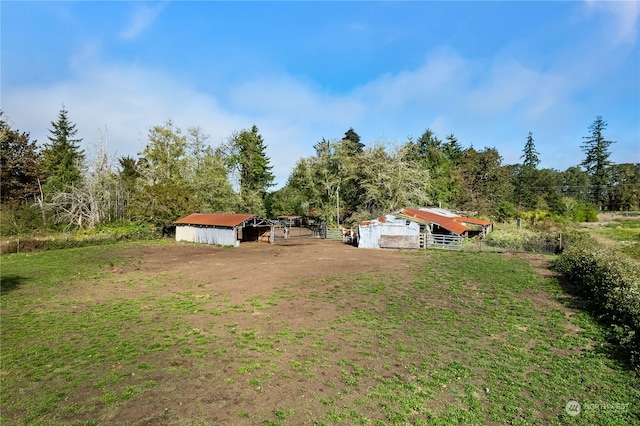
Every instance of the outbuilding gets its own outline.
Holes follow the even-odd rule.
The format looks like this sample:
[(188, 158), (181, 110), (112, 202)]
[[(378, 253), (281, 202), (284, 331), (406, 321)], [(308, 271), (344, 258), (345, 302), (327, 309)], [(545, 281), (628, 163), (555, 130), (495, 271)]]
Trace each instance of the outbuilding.
[(251, 241), (274, 242), (274, 227), (272, 222), (254, 214), (201, 213), (194, 213), (175, 222), (176, 228), (176, 241), (183, 241), (237, 247), (242, 242)]
[(462, 238), (478, 235), (485, 235), (492, 230), (492, 222), (463, 216), (438, 208), (421, 208), (419, 209), (404, 209), (360, 224), (358, 230), (358, 247), (367, 248), (439, 248), (457, 250), (462, 248)]

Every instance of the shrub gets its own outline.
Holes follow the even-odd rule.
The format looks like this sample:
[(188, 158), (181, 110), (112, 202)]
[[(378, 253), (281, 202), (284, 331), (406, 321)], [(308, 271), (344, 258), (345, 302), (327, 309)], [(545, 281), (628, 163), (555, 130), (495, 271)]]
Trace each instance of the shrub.
[(594, 314), (610, 328), (612, 338), (623, 349), (628, 353), (629, 360), (635, 369), (640, 373), (640, 267), (631, 260), (618, 256), (614, 252), (604, 249), (595, 249), (586, 244), (578, 244), (564, 251), (555, 262), (555, 268), (566, 276), (575, 286), (577, 294), (590, 302), (590, 307)]
[(575, 222), (598, 222), (597, 212), (594, 207), (583, 203), (577, 203), (570, 209), (569, 214), (571, 215), (571, 219)]
[(18, 239), (12, 239), (3, 241), (1, 247), (2, 254), (20, 251), (28, 251), (44, 249), (49, 250), (79, 247), (106, 244), (111, 244), (120, 241), (148, 240), (160, 238), (161, 234), (157, 227), (147, 223), (132, 223), (124, 222), (118, 223), (104, 224), (92, 229), (82, 229), (75, 232), (58, 233), (44, 237), (29, 236)]
[(507, 201), (503, 201), (497, 205), (497, 209), (496, 207), (497, 218), (499, 222), (505, 222), (510, 219), (512, 219), (516, 217), (518, 213), (516, 206), (511, 202)]
[(501, 229), (495, 230), (487, 235), (485, 239), (489, 245), (500, 247), (510, 250), (517, 251), (521, 251), (544, 252), (553, 251), (553, 247), (558, 244), (558, 233), (554, 232), (543, 232), (525, 228), (519, 228), (515, 229)]

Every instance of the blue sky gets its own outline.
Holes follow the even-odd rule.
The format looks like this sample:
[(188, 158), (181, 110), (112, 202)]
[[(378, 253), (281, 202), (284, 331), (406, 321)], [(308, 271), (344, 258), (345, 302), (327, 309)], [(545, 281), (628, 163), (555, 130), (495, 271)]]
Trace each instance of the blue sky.
[(334, 2), (116, 1), (38, 2), (1, 1), (1, 107), (13, 128), (28, 132), (41, 143), (47, 141), (48, 130), (64, 103), (87, 152), (91, 153), (101, 134), (107, 137), (111, 156), (137, 155), (144, 146), (148, 129), (170, 119), (180, 128), (200, 126), (215, 147), (235, 132), (257, 125), (267, 145), (279, 187), (285, 183), (297, 159), (314, 154), (313, 145), (320, 140), (339, 138), (352, 126), (366, 144), (404, 142), (430, 128), (442, 139), (453, 132), (464, 147), (497, 147), (505, 164), (519, 163), (528, 134), (531, 130), (543, 167), (564, 170), (583, 161), (582, 142), (597, 115), (609, 122), (604, 137), (617, 142), (611, 148), (613, 162), (640, 162), (640, 60), (638, 32), (640, 1), (435, 2)]

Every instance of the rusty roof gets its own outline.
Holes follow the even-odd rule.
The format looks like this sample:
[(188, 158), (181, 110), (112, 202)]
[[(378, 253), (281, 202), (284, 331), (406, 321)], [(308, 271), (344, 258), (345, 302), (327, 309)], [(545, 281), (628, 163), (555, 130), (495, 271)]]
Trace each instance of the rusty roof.
[(491, 224), (491, 222), (486, 220), (479, 219), (466, 217), (462, 216), (454, 217), (454, 221), (455, 220), (462, 223), (467, 223), (476, 225), (487, 226)]
[(427, 222), (434, 223), (456, 234), (460, 235), (469, 229), (461, 223), (456, 221), (455, 218), (444, 216), (426, 211), (417, 209), (404, 209), (400, 212), (407, 216)]
[(215, 213), (194, 213), (179, 220), (173, 223), (179, 225), (204, 225), (211, 226), (234, 227), (256, 216), (253, 214), (237, 214)]

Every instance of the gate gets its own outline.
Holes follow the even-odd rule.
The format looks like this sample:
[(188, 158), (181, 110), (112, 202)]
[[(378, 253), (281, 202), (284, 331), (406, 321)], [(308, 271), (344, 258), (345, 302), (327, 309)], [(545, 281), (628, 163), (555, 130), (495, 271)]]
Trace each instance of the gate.
[(421, 233), (420, 236), (420, 248), (430, 249), (429, 248), (448, 250), (462, 250), (462, 237), (459, 235), (445, 235), (441, 234)]

